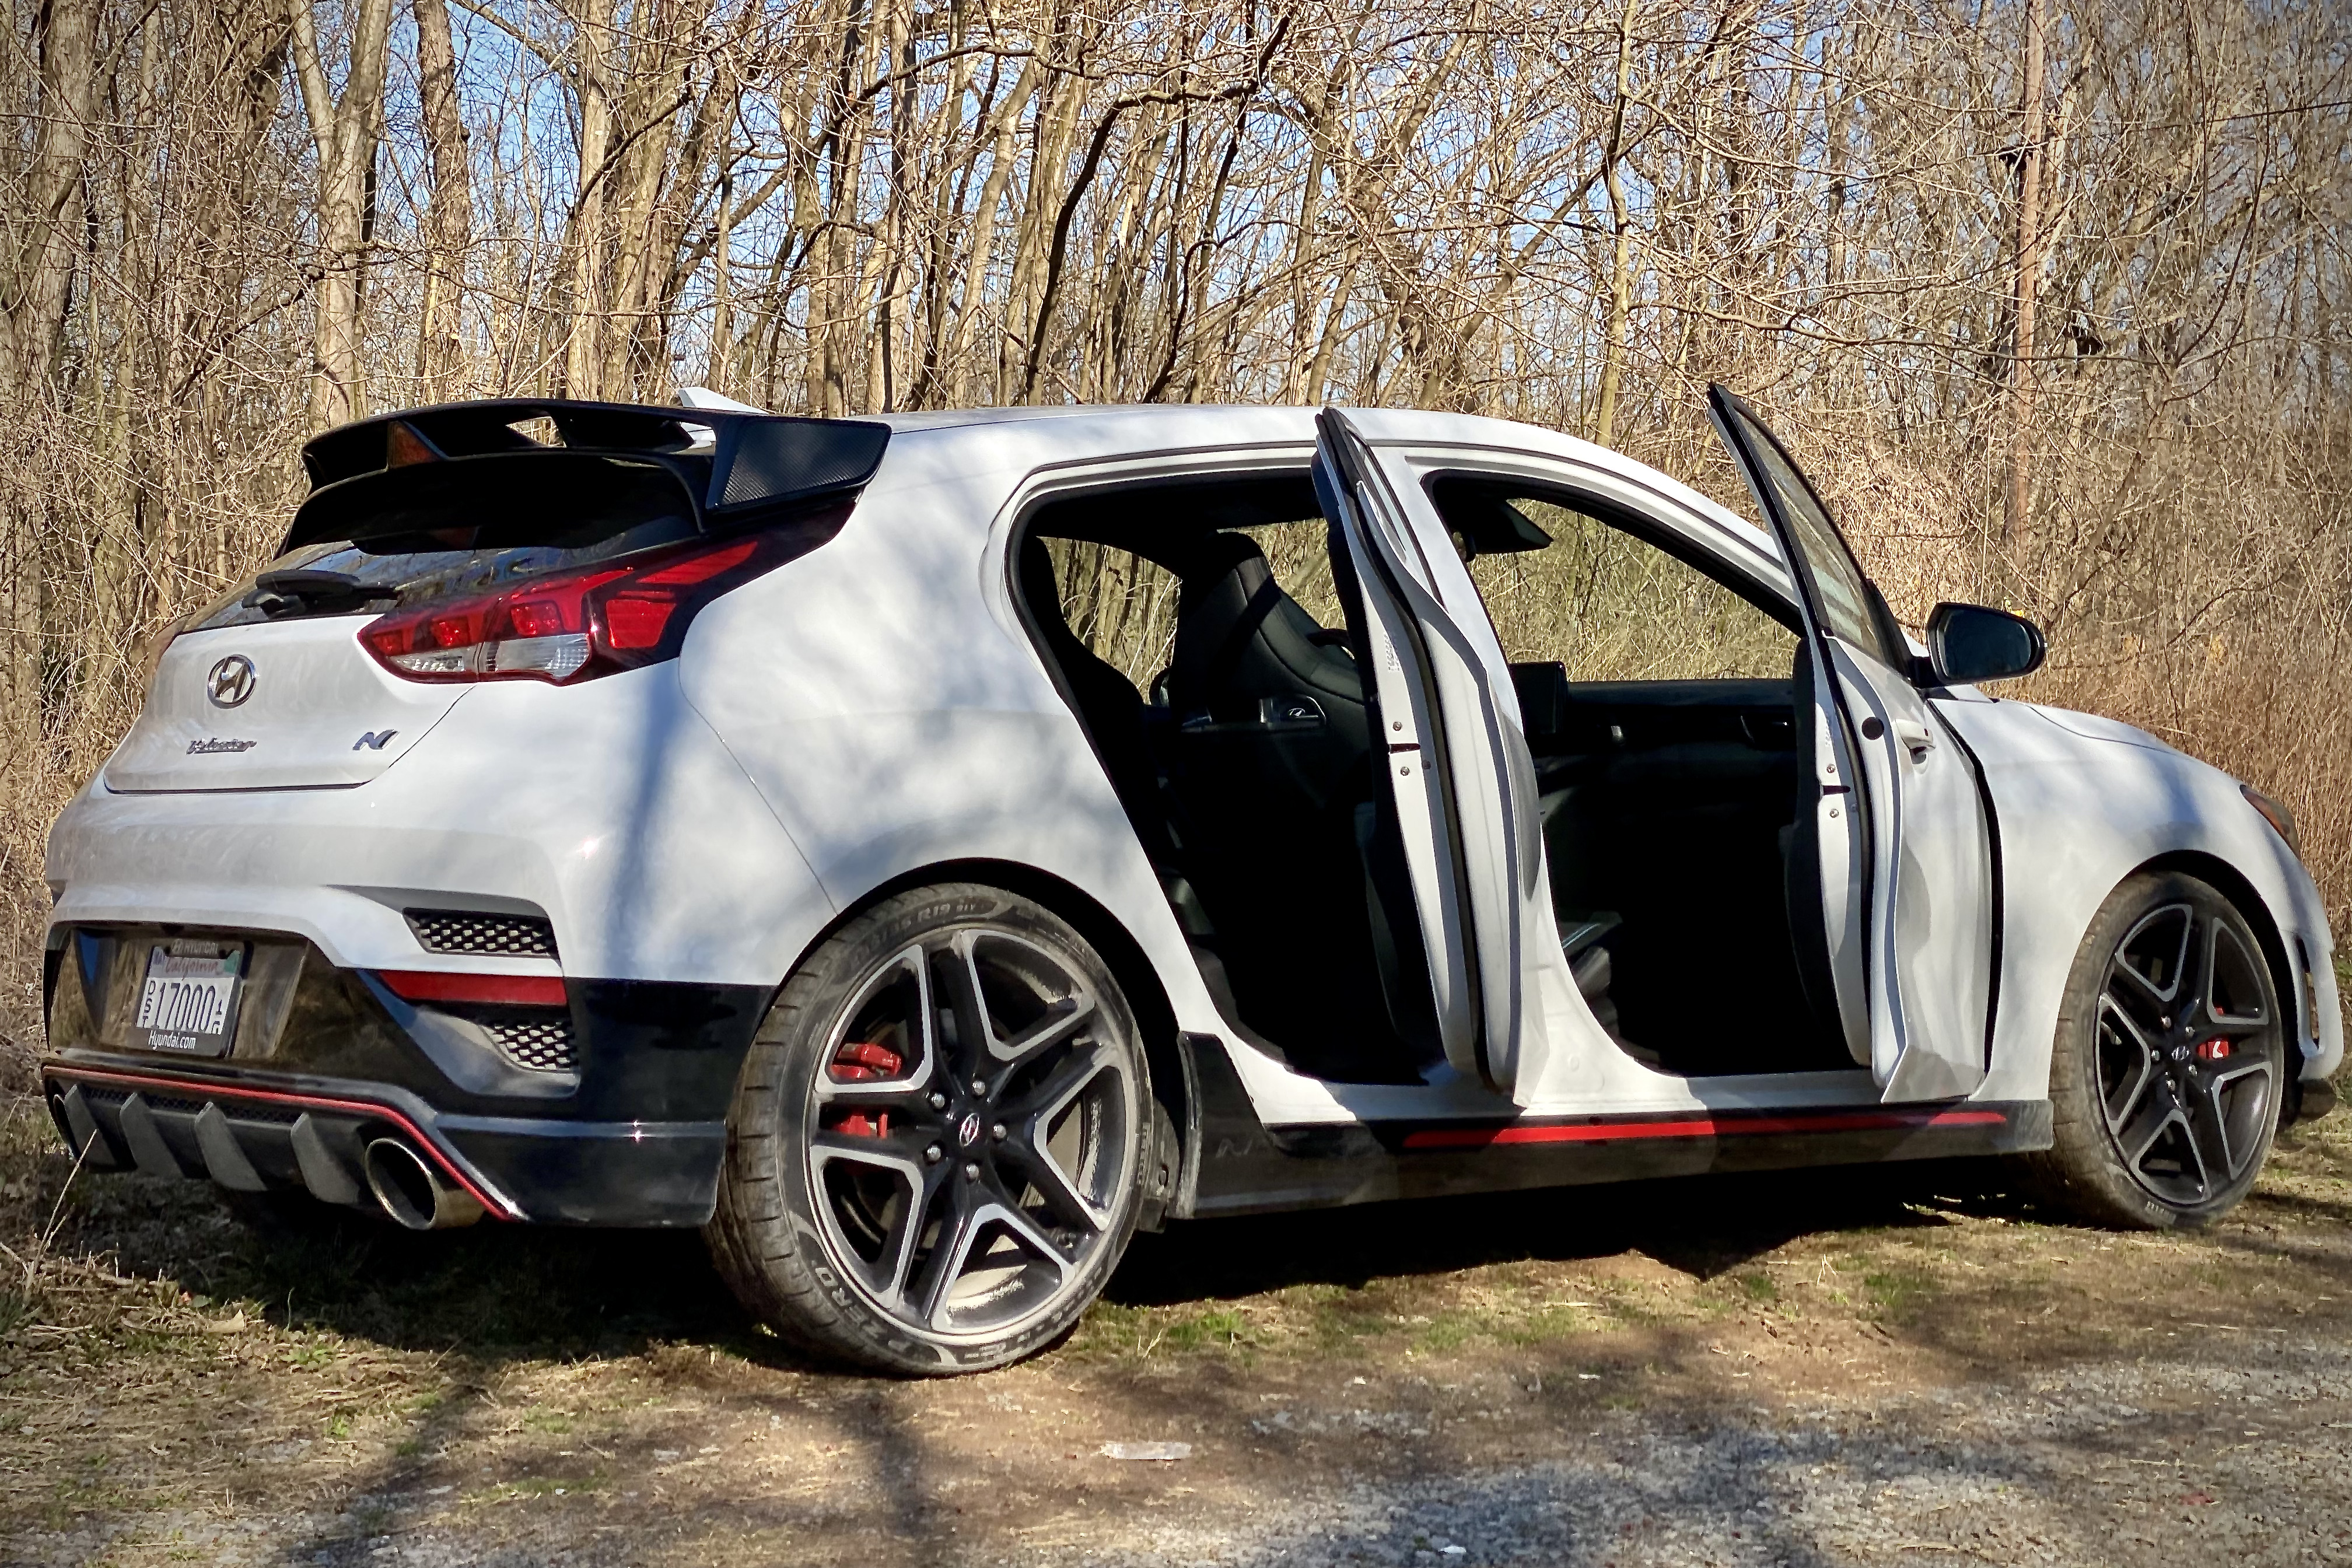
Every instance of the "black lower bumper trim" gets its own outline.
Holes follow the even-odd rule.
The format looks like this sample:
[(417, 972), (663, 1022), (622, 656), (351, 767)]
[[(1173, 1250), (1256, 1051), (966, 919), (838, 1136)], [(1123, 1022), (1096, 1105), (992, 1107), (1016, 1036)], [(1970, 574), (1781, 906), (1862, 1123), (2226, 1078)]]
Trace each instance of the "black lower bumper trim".
[(726, 1140), (723, 1121), (583, 1121), (440, 1113), (411, 1092), (392, 1086), (202, 1072), (176, 1073), (51, 1059), (42, 1066), (46, 1094), (60, 1131), (83, 1163), (99, 1169), (135, 1168), (152, 1174), (204, 1178), (231, 1189), (306, 1191), (326, 1202), (370, 1206), (362, 1163), (365, 1143), (375, 1136), (400, 1135), (493, 1217), (548, 1223), (632, 1226), (699, 1226), (712, 1212)]
[(439, 1119), (436, 1128), (481, 1168), (504, 1174), (529, 1194), (532, 1219), (545, 1223), (642, 1226), (698, 1226), (711, 1218), (726, 1142), (725, 1122), (583, 1122), (451, 1115)]

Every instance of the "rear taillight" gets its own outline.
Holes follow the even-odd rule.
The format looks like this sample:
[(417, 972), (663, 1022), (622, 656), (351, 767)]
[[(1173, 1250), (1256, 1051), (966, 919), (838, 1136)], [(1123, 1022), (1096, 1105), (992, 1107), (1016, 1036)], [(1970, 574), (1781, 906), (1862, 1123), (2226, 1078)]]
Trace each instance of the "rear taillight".
[(361, 630), (361, 642), (382, 665), (408, 679), (436, 682), (529, 678), (563, 684), (676, 658), (693, 616), (705, 604), (823, 542), (802, 528), (781, 528), (663, 552), (630, 561), (535, 577), (498, 593), (445, 599), (382, 616)]

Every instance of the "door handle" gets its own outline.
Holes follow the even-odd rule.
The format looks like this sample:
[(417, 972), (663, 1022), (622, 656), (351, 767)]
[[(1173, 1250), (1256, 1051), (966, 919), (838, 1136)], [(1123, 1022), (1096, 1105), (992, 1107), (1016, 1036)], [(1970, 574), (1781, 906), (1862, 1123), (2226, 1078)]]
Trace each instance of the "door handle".
[(1898, 742), (1917, 759), (1921, 754), (1934, 748), (1937, 742), (1932, 730), (1926, 724), (1911, 720), (1897, 718), (1892, 725)]

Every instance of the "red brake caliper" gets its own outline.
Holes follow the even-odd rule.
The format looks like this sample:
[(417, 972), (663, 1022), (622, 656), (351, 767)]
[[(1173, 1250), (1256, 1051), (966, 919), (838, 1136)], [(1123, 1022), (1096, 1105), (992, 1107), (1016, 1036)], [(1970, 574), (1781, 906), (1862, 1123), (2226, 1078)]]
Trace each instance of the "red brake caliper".
[(2209, 1065), (2227, 1060), (2232, 1055), (2232, 1042), (2226, 1037), (2218, 1037), (2200, 1043), (2195, 1047), (2195, 1054), (2199, 1060)]
[[(835, 1050), (829, 1071), (835, 1081), (850, 1082), (893, 1079), (901, 1074), (904, 1061), (898, 1054), (879, 1044), (869, 1042), (845, 1042)], [(834, 1130), (853, 1136), (884, 1137), (888, 1133), (888, 1114), (886, 1110), (871, 1117), (860, 1110), (845, 1115)]]

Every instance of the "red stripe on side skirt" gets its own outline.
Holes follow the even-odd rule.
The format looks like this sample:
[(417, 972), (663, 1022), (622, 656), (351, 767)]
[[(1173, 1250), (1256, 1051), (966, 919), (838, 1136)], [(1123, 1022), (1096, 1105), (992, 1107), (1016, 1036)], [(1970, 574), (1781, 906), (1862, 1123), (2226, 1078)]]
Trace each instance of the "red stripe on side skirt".
[(1486, 1148), (1497, 1145), (1589, 1142), (1649, 1139), (1801, 1133), (2004, 1124), (2008, 1119), (2004, 1112), (1989, 1110), (1958, 1110), (1930, 1112), (1871, 1111), (1717, 1119), (1703, 1117), (1680, 1120), (1427, 1130), (1407, 1134), (1402, 1146), (1409, 1151)]
[(377, 971), (377, 976), (394, 994), (409, 1002), (546, 1006), (563, 1006), (567, 1001), (564, 978), (558, 976), (491, 974), (457, 972)]

